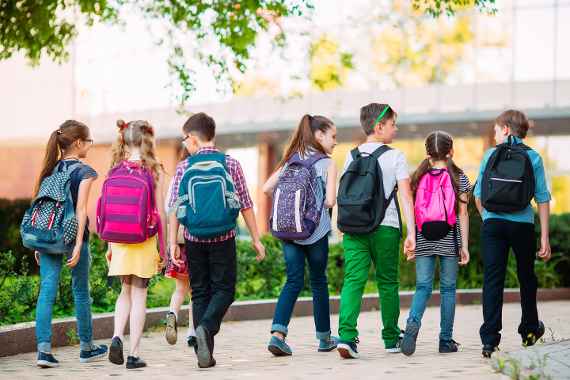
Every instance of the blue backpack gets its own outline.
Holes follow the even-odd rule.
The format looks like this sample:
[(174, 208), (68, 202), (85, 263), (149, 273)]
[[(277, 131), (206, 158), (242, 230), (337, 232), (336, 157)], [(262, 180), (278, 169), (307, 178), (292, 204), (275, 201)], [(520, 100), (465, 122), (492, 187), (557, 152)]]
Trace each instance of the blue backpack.
[(54, 169), (51, 174), (43, 179), (38, 193), (31, 205), (25, 213), (20, 227), (20, 231), (24, 247), (44, 253), (57, 254), (67, 254), (73, 252), (78, 227), (73, 200), (71, 194), (70, 187), (71, 183), (70, 178), (72, 172), (82, 164), (76, 163), (60, 170), (61, 162)]
[(226, 156), (222, 153), (215, 153), (194, 154), (188, 158), (188, 167), (181, 179), (178, 197), (175, 208), (179, 222), (187, 228), (190, 234), (198, 238), (212, 238), (222, 235), (228, 231), (236, 228), (236, 221), (241, 208), (240, 200), (235, 191), (233, 180), (227, 169)]

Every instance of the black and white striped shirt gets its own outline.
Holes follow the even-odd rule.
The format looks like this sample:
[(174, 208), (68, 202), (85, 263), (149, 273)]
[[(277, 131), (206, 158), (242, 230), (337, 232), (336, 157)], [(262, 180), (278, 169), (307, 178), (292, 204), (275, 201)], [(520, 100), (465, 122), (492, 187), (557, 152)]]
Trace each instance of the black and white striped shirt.
[[(435, 241), (430, 241), (424, 238), (423, 235), (416, 229), (416, 248), (415, 252), (416, 256), (429, 256), (433, 255), (448, 256), (456, 256), (458, 252), (456, 250), (456, 245), (454, 241), (454, 233), (452, 229), (443, 239)], [(459, 193), (469, 193), (471, 189), (471, 185), (468, 178), (465, 174), (461, 173), (459, 177)], [(460, 224), (458, 216), (456, 226), (455, 224), (457, 243), (457, 249), (461, 249), (462, 245)]]

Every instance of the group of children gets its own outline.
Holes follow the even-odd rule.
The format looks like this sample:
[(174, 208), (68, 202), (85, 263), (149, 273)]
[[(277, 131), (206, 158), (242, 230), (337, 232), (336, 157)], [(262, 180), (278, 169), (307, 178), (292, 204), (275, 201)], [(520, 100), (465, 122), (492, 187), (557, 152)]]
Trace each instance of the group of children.
[[(327, 117), (304, 115), (290, 139), (278, 168), (262, 188), (273, 200), (268, 224), (271, 231), (282, 243), (287, 278), (276, 305), (268, 348), (274, 356), (293, 355), (286, 339), (295, 303), (304, 285), (305, 260), (308, 264), (313, 298), (313, 312), (319, 353), (337, 350), (342, 358), (359, 358), (357, 322), (371, 262), (374, 266), (383, 326), (381, 336), (387, 352), (413, 355), (425, 308), (432, 292), (436, 260), (439, 256), (441, 307), (440, 353), (458, 352), (459, 345), (453, 338), (457, 268), (469, 262), (469, 219), (467, 208), (471, 191), (483, 220), (481, 243), (484, 268), (482, 344), (486, 358), (499, 348), (507, 257), (511, 247), (515, 253), (521, 289), (522, 316), (518, 331), (525, 346), (533, 345), (544, 333), (544, 324), (538, 319), (534, 262), (537, 256), (547, 261), (550, 257), (548, 226), (550, 196), (540, 155), (522, 143), (530, 126), (527, 118), (521, 111), (507, 110), (494, 121), (496, 146), (485, 153), (474, 189), (463, 171), (454, 164), (453, 138), (443, 130), (430, 133), (425, 140), (426, 157), (411, 175), (403, 152), (389, 146), (397, 136), (397, 113), (387, 104), (370, 103), (360, 109), (360, 122), (367, 139), (347, 155), (339, 184), (332, 154), (336, 144), (336, 125)], [(36, 316), (38, 367), (53, 367), (59, 364), (51, 352), (51, 316), (64, 255), (66, 265), (72, 268), (73, 290), (80, 341), (80, 361), (87, 362), (107, 355), (111, 363), (124, 364), (122, 336), (129, 321), (130, 345), (126, 368), (140, 368), (146, 365), (138, 353), (145, 320), (148, 281), (165, 267), (165, 275), (177, 281), (166, 320), (166, 339), (169, 344), (176, 344), (178, 315), (185, 296), (191, 294), (192, 304), (187, 343), (196, 352), (199, 368), (214, 367), (214, 340), (226, 311), (234, 300), (236, 281), (236, 218), (240, 212), (248, 228), (258, 262), (265, 257), (243, 171), (239, 162), (215, 148), (215, 121), (203, 112), (191, 116), (182, 128), (185, 153), (166, 192), (165, 171), (155, 155), (153, 127), (145, 121), (118, 122), (118, 138), (113, 147), (111, 168), (103, 185), (97, 212), (97, 232), (108, 244), (109, 276), (119, 276), (123, 285), (115, 307), (114, 335), (109, 348), (93, 344), (89, 289), (89, 235), (86, 205), (96, 172), (83, 162), (92, 143), (88, 127), (78, 121), (67, 121), (51, 134), (42, 170), (36, 186), (36, 196), (22, 223), (23, 244), (35, 250), (41, 279)], [(338, 205), (338, 228), (343, 234), (344, 258), (344, 280), (341, 295), (338, 337), (332, 335), (326, 273), (333, 206)], [(404, 331), (399, 328), (399, 256), (402, 237), (404, 255), (416, 264), (416, 289)], [(529, 202), (536, 199), (541, 226), (540, 247), (537, 253), (533, 210)], [(398, 193), (407, 227), (403, 230)]]

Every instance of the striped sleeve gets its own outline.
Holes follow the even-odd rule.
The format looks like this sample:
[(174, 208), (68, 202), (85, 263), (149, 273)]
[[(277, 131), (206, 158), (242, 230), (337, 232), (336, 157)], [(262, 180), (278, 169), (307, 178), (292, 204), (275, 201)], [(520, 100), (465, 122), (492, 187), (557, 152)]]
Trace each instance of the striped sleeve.
[(462, 193), (469, 193), (471, 190), (471, 184), (468, 177), (463, 173), (461, 173), (459, 177), (459, 192)]

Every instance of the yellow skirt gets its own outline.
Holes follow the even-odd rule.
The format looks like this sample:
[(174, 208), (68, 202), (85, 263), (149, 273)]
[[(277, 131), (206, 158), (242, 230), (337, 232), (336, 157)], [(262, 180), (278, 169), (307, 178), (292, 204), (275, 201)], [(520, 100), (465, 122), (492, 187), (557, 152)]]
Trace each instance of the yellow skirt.
[(141, 278), (151, 278), (160, 271), (160, 256), (157, 247), (157, 239), (156, 235), (143, 242), (133, 244), (113, 243), (109, 243), (111, 247), (112, 255), (109, 265), (109, 276), (135, 275)]

